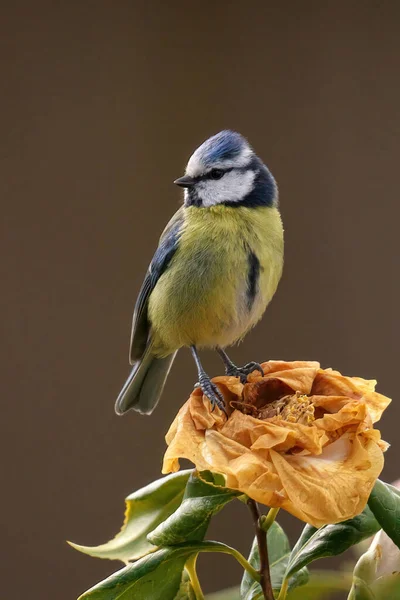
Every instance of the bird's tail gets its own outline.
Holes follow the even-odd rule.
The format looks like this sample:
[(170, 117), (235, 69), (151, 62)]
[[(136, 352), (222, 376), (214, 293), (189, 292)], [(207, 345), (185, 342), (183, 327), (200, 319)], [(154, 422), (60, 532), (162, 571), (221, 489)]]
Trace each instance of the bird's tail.
[(115, 406), (115, 411), (120, 416), (130, 409), (137, 411), (143, 414), (151, 414), (159, 400), (169, 372), (176, 354), (176, 352), (164, 358), (158, 358), (153, 356), (149, 347), (141, 360), (135, 363), (127, 380), (117, 399)]

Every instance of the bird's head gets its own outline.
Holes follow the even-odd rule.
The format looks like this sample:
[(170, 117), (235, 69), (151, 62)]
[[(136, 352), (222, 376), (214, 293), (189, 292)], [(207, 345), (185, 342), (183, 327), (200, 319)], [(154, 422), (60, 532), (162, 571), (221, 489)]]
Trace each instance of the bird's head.
[(185, 175), (174, 182), (185, 189), (185, 206), (209, 207), (221, 204), (232, 206), (274, 206), (277, 202), (277, 187), (273, 177), (267, 168), (257, 156), (245, 138), (238, 133), (228, 130), (224, 130), (208, 139), (194, 151), (187, 165)]

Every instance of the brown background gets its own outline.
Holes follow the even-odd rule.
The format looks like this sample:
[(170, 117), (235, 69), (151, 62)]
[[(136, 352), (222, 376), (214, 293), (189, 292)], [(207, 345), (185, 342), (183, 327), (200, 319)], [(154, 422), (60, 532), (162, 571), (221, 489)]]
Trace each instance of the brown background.
[[(2, 489), (2, 597), (71, 600), (119, 565), (86, 557), (67, 547), (66, 539), (88, 544), (102, 543), (116, 532), (122, 522), (123, 496), (159, 476), (166, 429), (197, 378), (188, 351), (179, 353), (160, 406), (150, 419), (132, 413), (121, 419), (114, 415), (114, 400), (128, 373), (127, 355), (131, 314), (136, 295), (163, 226), (179, 204), (180, 192), (171, 182), (182, 173), (189, 154), (205, 137), (229, 126), (246, 135), (279, 181), (286, 236), (286, 266), (279, 290), (263, 321), (232, 354), (239, 362), (272, 358), (320, 359), (321, 364), (380, 381), (379, 390), (395, 399), (382, 422), (383, 437), (392, 443), (383, 477), (390, 481), (399, 475), (398, 402), (399, 275), (399, 171), (400, 141), (399, 2), (107, 2), (17, 2), (10, 3), (1, 23), (1, 115), (5, 121), (1, 137), (2, 259), (3, 348)], [(244, 506), (229, 507), (213, 525), (211, 535), (247, 550), (252, 535)], [(240, 572), (229, 558), (218, 557), (202, 564), (207, 591), (236, 582)], [(218, 358), (207, 352), (203, 360), (212, 374), (222, 373)], [(281, 517), (293, 536), (299, 526), (292, 518)]]

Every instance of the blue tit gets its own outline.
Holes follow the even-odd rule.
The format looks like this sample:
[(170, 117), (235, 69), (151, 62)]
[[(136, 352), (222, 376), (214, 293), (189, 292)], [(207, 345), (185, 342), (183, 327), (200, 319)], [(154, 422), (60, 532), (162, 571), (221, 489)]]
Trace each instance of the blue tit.
[(187, 165), (185, 175), (173, 182), (184, 189), (184, 203), (171, 219), (161, 236), (158, 247), (151, 262), (135, 305), (130, 346), (130, 362), (134, 367), (116, 402), (116, 412), (121, 415), (130, 409), (149, 415), (158, 402), (177, 351), (184, 346), (190, 348), (197, 367), (199, 385), (212, 404), (224, 409), (224, 401), (221, 392), (204, 371), (198, 353), (199, 348), (215, 348), (224, 361), (226, 373), (246, 380), (248, 374), (256, 369), (263, 371), (258, 363), (252, 363), (240, 368), (235, 366), (223, 349), (239, 341), (259, 321), (276, 290), (283, 268), (283, 228), (279, 210), (277, 185), (271, 173), (255, 153), (245, 138), (236, 132), (225, 130), (208, 139), (193, 153)]

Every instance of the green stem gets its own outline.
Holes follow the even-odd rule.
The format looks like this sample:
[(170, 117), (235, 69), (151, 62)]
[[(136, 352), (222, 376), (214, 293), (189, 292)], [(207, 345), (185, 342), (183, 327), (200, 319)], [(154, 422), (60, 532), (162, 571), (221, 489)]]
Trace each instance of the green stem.
[(205, 542), (187, 543), (182, 543), (179, 547), (188, 549), (193, 548), (193, 552), (197, 554), (200, 552), (218, 552), (228, 554), (234, 557), (239, 563), (250, 575), (255, 581), (260, 582), (260, 573), (254, 568), (252, 566), (240, 552), (233, 548), (222, 543), (210, 541)]
[(229, 554), (233, 556), (239, 563), (250, 575), (255, 581), (260, 582), (260, 573), (254, 568), (252, 566), (247, 560), (240, 552), (235, 549), (228, 546), (225, 546), (222, 550), (216, 549), (212, 551), (217, 551)]
[(285, 579), (282, 584), (281, 591), (280, 589), (279, 595), (277, 600), (285, 600), (287, 594), (289, 582), (288, 579)]
[(260, 519), (260, 526), (262, 530), (266, 533), (267, 533), (269, 529), (275, 520), (280, 508), (271, 508), (268, 513), (267, 515), (262, 515)]
[(196, 563), (198, 554), (193, 554), (188, 560), (185, 565), (185, 568), (190, 578), (191, 583), (193, 590), (195, 594), (196, 600), (205, 600), (197, 574), (196, 569)]

